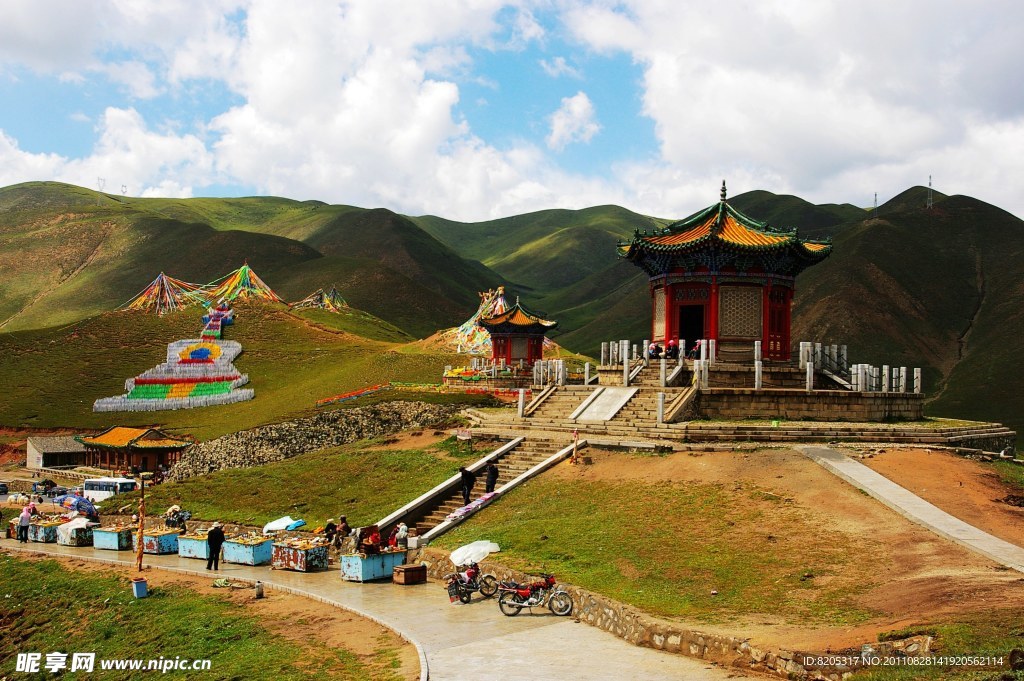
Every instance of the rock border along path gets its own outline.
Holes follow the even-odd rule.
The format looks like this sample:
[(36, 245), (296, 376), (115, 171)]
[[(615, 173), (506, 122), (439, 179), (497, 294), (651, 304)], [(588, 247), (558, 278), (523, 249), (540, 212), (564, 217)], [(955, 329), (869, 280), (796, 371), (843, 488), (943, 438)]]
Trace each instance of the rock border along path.
[[(356, 583), (343, 581), (337, 568), (322, 572), (303, 573), (234, 564), (222, 564), (219, 572), (211, 573), (201, 569), (202, 562), (173, 555), (145, 555), (145, 566), (192, 575), (229, 578), (249, 582), (261, 581), (267, 588), (304, 596), (360, 615), (391, 629), (416, 647), (421, 665), (420, 681), (473, 681), (496, 678), (506, 681), (560, 681), (569, 678), (598, 681), (603, 679), (720, 681), (745, 677), (743, 671), (716, 666), (706, 661), (633, 645), (609, 633), (565, 617), (556, 617), (545, 610), (527, 611), (515, 617), (502, 616), (494, 600), (483, 602), (476, 596), (470, 605), (450, 605), (446, 592), (436, 581), (414, 586), (401, 586), (386, 582)], [(84, 547), (68, 547), (51, 544), (18, 545), (14, 540), (1, 540), (0, 548), (16, 553), (26, 553), (130, 567), (135, 566), (134, 555), (125, 560), (108, 556), (113, 552)]]
[(840, 452), (826, 447), (797, 444), (796, 448), (809, 458), (845, 481), (858, 488), (911, 521), (924, 527), (941, 536), (995, 561), (1020, 572), (1024, 572), (1024, 549), (985, 532), (949, 514), (871, 469)]

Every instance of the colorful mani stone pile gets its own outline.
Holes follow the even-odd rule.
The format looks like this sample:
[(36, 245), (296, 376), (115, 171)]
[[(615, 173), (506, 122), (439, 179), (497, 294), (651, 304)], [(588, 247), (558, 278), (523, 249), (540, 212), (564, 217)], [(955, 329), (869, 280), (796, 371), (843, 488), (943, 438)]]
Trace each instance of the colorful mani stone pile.
[[(151, 411), (200, 407), (244, 401), (254, 398), (254, 390), (239, 388), (248, 382), (248, 376), (239, 373), (232, 362), (241, 353), (242, 347), (238, 342), (219, 339), (221, 326), (233, 317), (230, 309), (219, 307), (204, 318), (205, 326), (202, 338), (181, 340), (168, 344), (166, 362), (126, 381), (126, 394), (95, 400), (93, 411)], [(212, 322), (216, 322), (217, 338), (208, 337), (207, 332)]]

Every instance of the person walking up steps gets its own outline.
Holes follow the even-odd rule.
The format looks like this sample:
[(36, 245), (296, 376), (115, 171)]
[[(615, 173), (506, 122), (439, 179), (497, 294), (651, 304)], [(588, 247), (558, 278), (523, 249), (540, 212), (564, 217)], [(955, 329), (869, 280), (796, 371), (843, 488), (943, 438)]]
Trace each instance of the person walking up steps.
[(220, 522), (214, 522), (208, 533), (208, 557), (207, 570), (219, 570), (219, 561), (221, 549), (225, 539), (225, 535)]
[(493, 493), (499, 476), (499, 469), (493, 461), (486, 466), (486, 482), (485, 493)]
[(470, 503), (471, 492), (476, 480), (476, 475), (464, 467), (460, 467), (462, 491), (465, 506)]

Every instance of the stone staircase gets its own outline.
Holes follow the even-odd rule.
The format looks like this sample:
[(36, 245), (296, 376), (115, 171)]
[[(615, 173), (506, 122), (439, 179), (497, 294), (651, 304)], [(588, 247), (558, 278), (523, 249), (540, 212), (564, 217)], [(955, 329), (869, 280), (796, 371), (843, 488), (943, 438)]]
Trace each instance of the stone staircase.
[[(499, 471), (499, 476), (496, 485), (496, 490), (548, 458), (566, 446), (567, 442), (547, 439), (530, 437), (509, 452), (503, 455), (496, 461)], [(464, 505), (460, 485), (449, 493), (440, 495), (428, 506), (424, 509), (422, 518), (414, 522), (418, 535), (422, 536), (445, 520), (449, 514)], [(481, 472), (472, 491), (471, 498), (477, 498), (484, 494), (486, 479), (485, 473)]]

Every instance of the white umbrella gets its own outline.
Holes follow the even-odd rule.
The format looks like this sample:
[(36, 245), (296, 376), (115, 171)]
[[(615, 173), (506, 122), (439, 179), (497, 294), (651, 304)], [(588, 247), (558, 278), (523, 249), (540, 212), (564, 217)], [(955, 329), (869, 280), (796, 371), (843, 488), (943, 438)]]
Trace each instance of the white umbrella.
[(456, 549), (450, 554), (450, 559), (455, 566), (461, 566), (482, 561), (491, 553), (499, 552), (500, 548), (496, 543), (485, 540), (481, 540), (463, 546)]

